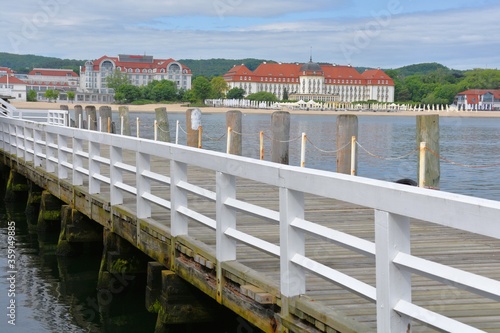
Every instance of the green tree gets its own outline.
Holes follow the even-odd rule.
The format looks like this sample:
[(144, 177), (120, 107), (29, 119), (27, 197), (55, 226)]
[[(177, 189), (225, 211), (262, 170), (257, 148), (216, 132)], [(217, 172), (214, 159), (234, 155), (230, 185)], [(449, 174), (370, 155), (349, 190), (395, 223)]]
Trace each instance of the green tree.
[(211, 85), (209, 81), (206, 77), (200, 76), (196, 78), (195, 78), (192, 83), (192, 89), (193, 95), (197, 102), (202, 102), (206, 99), (210, 97), (212, 91), (211, 90)]
[(52, 90), (50, 89), (45, 91), (44, 96), (46, 98), (51, 102), (51, 100), (54, 100), (55, 103), (59, 95), (59, 91), (55, 90)]
[(112, 89), (116, 92), (121, 85), (128, 84), (130, 83), (127, 73), (119, 71), (120, 70), (115, 70), (113, 73), (106, 77), (106, 83), (108, 88)]
[(171, 101), (176, 100), (177, 96), (177, 89), (175, 83), (172, 81), (166, 80), (156, 81), (149, 82), (147, 86), (145, 86), (141, 89), (143, 89), (142, 94), (144, 98), (158, 102), (163, 101)]
[(212, 97), (217, 99), (224, 98), (225, 94), (228, 89), (228, 85), (227, 83), (222, 76), (218, 76), (213, 78), (210, 82), (212, 91)]
[(32, 102), (36, 102), (37, 100), (37, 92), (34, 90), (29, 90), (27, 94), (27, 101)]
[(68, 100), (72, 102), (74, 101), (75, 97), (75, 92), (71, 91), (68, 91), (67, 94)]
[(276, 96), (274, 94), (267, 92), (262, 91), (257, 93), (251, 94), (247, 96), (247, 99), (252, 100), (258, 101), (275, 102), (278, 100)]
[(115, 91), (115, 97), (114, 97), (116, 101), (124, 103), (131, 103), (142, 98), (142, 93), (140, 88), (129, 83), (130, 84), (123, 84), (118, 87)]
[(283, 98), (281, 98), (285, 101), (287, 101), (289, 99), (288, 90), (285, 88), (283, 92)]
[(231, 89), (227, 92), (226, 97), (228, 99), (243, 99), (245, 95), (245, 90), (241, 88), (236, 87)]

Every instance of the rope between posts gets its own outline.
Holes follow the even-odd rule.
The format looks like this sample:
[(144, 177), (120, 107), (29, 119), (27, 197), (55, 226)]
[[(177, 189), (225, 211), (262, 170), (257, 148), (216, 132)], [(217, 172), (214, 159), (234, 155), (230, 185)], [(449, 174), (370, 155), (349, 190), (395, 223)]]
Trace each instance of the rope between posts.
[(277, 140), (271, 137), (264, 133), (264, 137), (272, 141), (283, 143), (289, 143), (297, 141), (302, 139), (302, 136), (299, 136), (296, 138), (288, 140)]
[(416, 149), (408, 153), (398, 157), (393, 157), (391, 158), (378, 155), (375, 154), (370, 152), (357, 141), (356, 140), (356, 144), (365, 152), (369, 155), (375, 158), (391, 161), (394, 160), (398, 160), (406, 158), (411, 155), (419, 151)]
[(459, 166), (467, 168), (473, 168), (471, 169), (477, 168), (475, 169), (484, 168), (499, 167), (500, 163), (496, 163), (487, 165), (469, 165), (456, 162), (448, 159), (442, 156), (430, 148), (427, 147), (424, 149), (428, 151), (436, 157), (444, 161), (453, 165)]
[(239, 135), (243, 137), (244, 136), (259, 136), (260, 134), (260, 132), (259, 132), (252, 134), (241, 133), (233, 130), (231, 130), (231, 133), (233, 133), (237, 135)]
[(205, 137), (212, 141), (219, 141), (225, 137), (226, 135), (226, 133), (224, 133), (221, 137), (217, 138), (213, 138), (207, 135), (203, 135), (203, 137)]
[(351, 142), (346, 143), (345, 145), (341, 147), (336, 150), (330, 151), (324, 150), (318, 147), (306, 136), (306, 140), (317, 150), (324, 153), (336, 153), (342, 150), (351, 144)]

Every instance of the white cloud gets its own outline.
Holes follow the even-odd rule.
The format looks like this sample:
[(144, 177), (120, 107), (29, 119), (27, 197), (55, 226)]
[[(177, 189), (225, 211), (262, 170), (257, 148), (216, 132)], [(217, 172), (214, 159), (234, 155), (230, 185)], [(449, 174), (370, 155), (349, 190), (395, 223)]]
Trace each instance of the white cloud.
[[(179, 2), (169, 1), (95, 1), (75, 2), (67, 0), (29, 0), (11, 8), (0, 20), (0, 41), (5, 52), (38, 54), (80, 59), (95, 59), (105, 54), (114, 55), (121, 53), (151, 54), (156, 57), (191, 58), (197, 59), (214, 58), (261, 58), (287, 62), (308, 61), (311, 46), (315, 60), (359, 66), (391, 68), (416, 63), (433, 61), (461, 69), (487, 66), (500, 68), (500, 42), (493, 37), (500, 33), (500, 28), (493, 13), (500, 11), (500, 5), (484, 7), (435, 11), (416, 11), (411, 13), (387, 15), (388, 1), (381, 1), (379, 7), (372, 4), (371, 9), (356, 17), (336, 16), (331, 12), (351, 2), (321, 0), (305, 2), (301, 0), (257, 1), (223, 0)], [(226, 5), (223, 20), (219, 17), (213, 6), (222, 4)]]

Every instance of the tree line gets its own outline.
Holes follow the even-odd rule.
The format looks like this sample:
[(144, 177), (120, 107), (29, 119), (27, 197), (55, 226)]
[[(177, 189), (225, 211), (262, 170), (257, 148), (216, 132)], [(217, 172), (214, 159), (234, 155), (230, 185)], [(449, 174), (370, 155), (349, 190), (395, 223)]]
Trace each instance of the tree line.
[[(395, 81), (395, 101), (403, 103), (452, 104), (457, 93), (469, 89), (500, 89), (500, 71), (496, 69), (482, 69), (460, 70), (451, 69), (437, 63), (425, 63), (401, 67), (396, 69), (383, 69)], [(272, 62), (273, 61), (250, 58), (241, 60), (219, 59), (204, 59), (200, 60), (188, 59), (178, 61), (190, 68), (193, 74), (192, 90), (188, 91), (176, 88), (172, 83), (160, 82), (152, 82), (146, 87), (134, 87), (127, 85), (119, 89), (115, 89), (119, 99), (125, 102), (156, 101), (166, 100), (173, 101), (197, 101), (207, 98), (220, 98), (221, 94), (222, 76), (235, 65), (244, 64), (251, 70), (255, 70), (263, 61)], [(33, 55), (20, 55), (0, 52), (0, 66), (8, 67), (19, 73), (27, 73), (35, 67), (44, 68), (57, 68), (72, 69), (78, 73), (79, 67), (84, 64), (84, 60), (63, 59)], [(229, 91), (225, 90), (226, 98), (236, 98), (242, 95), (242, 91), (237, 90)], [(267, 94), (256, 98), (272, 98)], [(364, 67), (356, 68), (362, 71)], [(256, 96), (246, 96), (252, 98)]]
[(464, 71), (453, 70), (439, 64), (431, 63), (403, 67), (399, 69), (384, 71), (394, 80), (395, 86), (395, 102), (409, 102), (429, 104), (452, 104), (456, 95), (461, 92), (470, 89), (500, 89), (500, 70), (494, 69), (476, 69)]

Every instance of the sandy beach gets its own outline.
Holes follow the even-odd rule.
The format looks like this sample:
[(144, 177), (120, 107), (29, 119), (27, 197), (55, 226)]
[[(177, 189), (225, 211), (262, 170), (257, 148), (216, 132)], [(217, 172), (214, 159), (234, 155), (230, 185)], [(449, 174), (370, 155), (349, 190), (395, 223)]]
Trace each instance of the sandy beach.
[[(418, 112), (412, 111), (394, 111), (390, 112), (380, 111), (375, 112), (366, 110), (362, 111), (353, 110), (343, 111), (322, 111), (290, 110), (283, 110), (295, 114), (320, 115), (334, 115), (349, 114), (373, 116), (413, 116), (425, 114), (437, 114), (448, 117), (500, 117), (500, 111), (422, 111)], [(36, 109), (38, 110), (59, 109), (61, 105), (67, 105), (71, 110), (73, 105), (80, 105), (85, 108), (88, 105), (94, 105), (97, 109), (102, 106), (110, 106), (113, 111), (117, 111), (120, 105), (116, 104), (69, 103), (30, 102), (26, 102), (12, 101), (11, 104), (19, 109)], [(130, 112), (154, 112), (155, 108), (166, 107), (167, 112), (178, 113), (184, 113), (190, 108), (184, 104), (150, 104), (146, 105), (127, 105)], [(259, 109), (212, 107), (199, 107), (202, 113), (224, 113), (231, 110), (239, 110), (245, 114), (270, 114), (274, 111), (279, 110)]]

